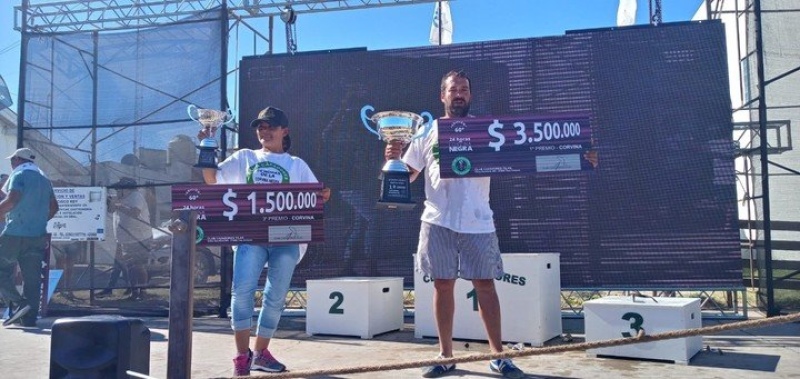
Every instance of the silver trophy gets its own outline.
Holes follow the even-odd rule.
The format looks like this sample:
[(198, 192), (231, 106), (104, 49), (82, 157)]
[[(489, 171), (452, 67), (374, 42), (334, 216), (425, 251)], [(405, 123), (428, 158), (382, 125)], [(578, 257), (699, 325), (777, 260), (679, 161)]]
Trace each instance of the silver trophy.
[(201, 124), (207, 137), (203, 139), (197, 147), (200, 151), (197, 164), (194, 167), (218, 169), (216, 161), (218, 148), (218, 144), (214, 138), (219, 127), (233, 121), (233, 116), (230, 110), (226, 111), (222, 111), (210, 109), (199, 108), (192, 104), (188, 106), (187, 111), (191, 119)]
[[(376, 113), (369, 117), (366, 113), (374, 111), (373, 106), (367, 105), (361, 109), (361, 116), (365, 129), (376, 135), (385, 142), (400, 141), (405, 145), (413, 140), (427, 135), (432, 125), (433, 116), (425, 111), (420, 114), (404, 111), (386, 111)], [(410, 190), (410, 172), (405, 163), (397, 159), (393, 159), (386, 162), (382, 169), (382, 176), (381, 195), (377, 205), (381, 208), (392, 209), (410, 209), (416, 205), (411, 201)], [(371, 127), (370, 123), (375, 124), (375, 128)]]

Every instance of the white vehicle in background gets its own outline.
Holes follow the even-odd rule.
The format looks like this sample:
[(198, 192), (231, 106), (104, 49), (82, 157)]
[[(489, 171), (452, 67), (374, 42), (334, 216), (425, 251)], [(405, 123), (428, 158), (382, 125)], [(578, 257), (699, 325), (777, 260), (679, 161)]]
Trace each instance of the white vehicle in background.
[[(153, 228), (153, 233), (152, 248), (150, 252), (147, 269), (150, 278), (159, 277), (169, 277), (170, 272), (172, 249), (172, 234), (164, 224), (160, 228)], [(211, 276), (219, 275), (220, 248), (216, 246), (211, 247), (203, 246), (197, 246), (194, 262), (194, 281), (195, 285), (199, 285), (206, 284)]]

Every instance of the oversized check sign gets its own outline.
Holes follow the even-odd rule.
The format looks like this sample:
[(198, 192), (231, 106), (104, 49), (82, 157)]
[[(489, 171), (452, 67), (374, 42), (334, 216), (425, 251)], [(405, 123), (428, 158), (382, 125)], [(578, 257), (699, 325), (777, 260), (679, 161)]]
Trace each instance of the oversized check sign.
[(177, 210), (189, 209), (197, 211), (198, 245), (224, 245), (245, 243), (260, 244), (290, 244), (324, 241), (323, 218), (324, 211), (322, 198), (316, 194), (324, 187), (322, 183), (300, 183), (296, 184), (251, 184), (229, 185), (177, 185), (172, 187), (172, 209)]
[(587, 161), (583, 154), (591, 148), (591, 132), (588, 114), (552, 114), (497, 117), (485, 117), (450, 119), (438, 119), (440, 166), (440, 177), (451, 178), (508, 175), (524, 175), (545, 172), (583, 170), (592, 169), (593, 165)]

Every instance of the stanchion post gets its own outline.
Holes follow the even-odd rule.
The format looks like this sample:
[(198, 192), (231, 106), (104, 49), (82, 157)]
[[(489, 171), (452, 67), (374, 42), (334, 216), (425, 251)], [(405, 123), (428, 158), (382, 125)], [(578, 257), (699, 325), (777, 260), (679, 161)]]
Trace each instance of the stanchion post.
[(194, 282), (193, 277), (196, 230), (196, 212), (187, 210), (177, 210), (172, 212), (172, 221), (169, 228), (173, 235), (170, 280), (169, 320), (167, 374), (167, 379), (191, 378), (191, 372), (193, 297)]

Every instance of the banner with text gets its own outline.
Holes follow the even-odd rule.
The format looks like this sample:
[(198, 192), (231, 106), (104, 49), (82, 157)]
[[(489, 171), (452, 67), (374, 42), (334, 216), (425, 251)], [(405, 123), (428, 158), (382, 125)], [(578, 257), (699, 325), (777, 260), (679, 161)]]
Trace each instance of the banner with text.
[(445, 178), (471, 177), (504, 175), (523, 175), (544, 172), (584, 170), (593, 168), (593, 164), (587, 160), (587, 153), (591, 148), (591, 132), (588, 114), (552, 114), (550, 115), (528, 115), (497, 117), (481, 117), (438, 120), (440, 163), (440, 177)]
[(260, 244), (291, 244), (324, 241), (323, 218), (324, 212), (322, 198), (317, 195), (324, 186), (320, 183), (299, 183), (293, 184), (180, 185), (172, 186), (172, 209), (177, 210), (189, 209), (197, 211), (197, 234), (198, 245), (225, 245), (245, 243)]
[(107, 192), (105, 187), (54, 187), (55, 197), (59, 206), (59, 210), (52, 219), (48, 221), (47, 230), (51, 235), (51, 241), (80, 241), (105, 240), (105, 231), (107, 208)]

